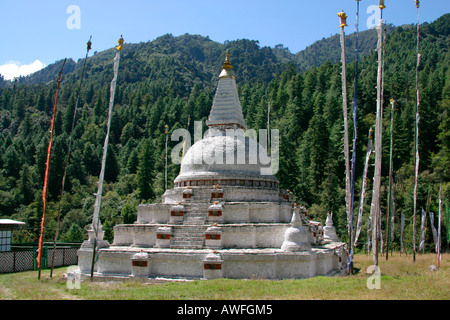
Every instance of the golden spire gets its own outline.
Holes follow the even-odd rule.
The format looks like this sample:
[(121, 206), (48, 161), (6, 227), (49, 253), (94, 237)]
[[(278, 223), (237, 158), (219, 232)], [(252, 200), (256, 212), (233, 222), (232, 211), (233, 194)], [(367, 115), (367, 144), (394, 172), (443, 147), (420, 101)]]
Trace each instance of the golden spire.
[(235, 78), (233, 70), (232, 71), (233, 67), (229, 59), (229, 52), (227, 48), (226, 55), (225, 62), (224, 62), (222, 71), (219, 76), (219, 79), (224, 77), (228, 77)]
[(120, 51), (121, 49), (122, 51), (123, 47), (124, 40), (122, 36), (122, 34), (118, 41), (118, 43), (119, 45), (115, 47), (116, 49)]
[(226, 54), (225, 63), (224, 61), (223, 69), (233, 69), (233, 68), (229, 59), (229, 52), (227, 48)]
[(347, 26), (346, 22), (347, 16), (343, 10), (337, 14), (340, 19), (340, 27), (343, 28), (345, 26)]

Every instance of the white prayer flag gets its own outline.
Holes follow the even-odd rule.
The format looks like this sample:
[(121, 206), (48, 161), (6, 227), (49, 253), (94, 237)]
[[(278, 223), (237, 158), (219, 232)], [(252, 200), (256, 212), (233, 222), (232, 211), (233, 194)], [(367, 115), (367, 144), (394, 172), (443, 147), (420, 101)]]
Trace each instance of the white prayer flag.
[(435, 245), (435, 249), (437, 253), (438, 250), (438, 238), (437, 231), (434, 224), (434, 213), (430, 211), (429, 214), (431, 227), (434, 241)]
[(424, 249), (425, 241), (424, 226), (425, 222), (426, 214), (425, 210), (422, 207), (421, 224), (421, 230), (419, 246), (419, 251), (421, 250), (423, 251)]

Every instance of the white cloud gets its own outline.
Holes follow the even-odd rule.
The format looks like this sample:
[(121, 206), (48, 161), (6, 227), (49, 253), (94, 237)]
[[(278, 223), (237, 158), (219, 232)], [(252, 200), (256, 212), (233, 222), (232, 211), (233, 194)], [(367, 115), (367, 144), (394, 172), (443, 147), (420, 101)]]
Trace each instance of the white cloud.
[(3, 75), (6, 80), (11, 80), (17, 77), (22, 76), (26, 76), (40, 70), (46, 66), (45, 64), (38, 60), (36, 60), (29, 64), (22, 64), (16, 61), (12, 61), (0, 66), (0, 74)]

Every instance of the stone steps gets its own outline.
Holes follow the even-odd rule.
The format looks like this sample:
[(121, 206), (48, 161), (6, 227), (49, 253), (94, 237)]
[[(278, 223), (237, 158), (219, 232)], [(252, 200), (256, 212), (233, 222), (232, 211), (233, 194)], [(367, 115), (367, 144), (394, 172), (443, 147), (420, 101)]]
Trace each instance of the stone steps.
[(171, 243), (170, 248), (177, 249), (199, 249), (203, 248), (204, 240), (204, 233), (207, 227), (203, 224), (195, 224), (179, 226), (174, 227), (173, 234), (172, 242)]
[(183, 225), (203, 225), (206, 223), (207, 213), (208, 212), (195, 211), (189, 212), (189, 211), (185, 213), (185, 214), (183, 222)]
[(204, 225), (206, 223), (206, 219), (202, 217), (186, 217), (184, 221), (183, 220), (183, 225)]

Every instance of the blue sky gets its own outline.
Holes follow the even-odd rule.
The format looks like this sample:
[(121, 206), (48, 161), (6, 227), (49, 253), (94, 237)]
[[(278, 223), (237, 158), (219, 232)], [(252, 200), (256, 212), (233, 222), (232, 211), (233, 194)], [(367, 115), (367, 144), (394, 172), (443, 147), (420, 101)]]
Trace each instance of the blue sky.
[[(87, 39), (92, 35), (92, 51), (101, 51), (115, 46), (121, 34), (127, 43), (147, 42), (167, 33), (177, 36), (187, 33), (203, 35), (222, 43), (227, 40), (245, 39), (258, 40), (261, 46), (274, 46), (280, 43), (289, 48), (291, 52), (296, 53), (316, 41), (339, 32), (337, 12), (344, 10), (348, 16), (346, 33), (354, 32), (356, 0), (276, 0), (120, 0), (33, 0), (0, 0), (0, 29), (1, 39), (0, 62), (0, 73), (12, 72), (2, 67), (8, 65), (26, 70), (32, 67), (36, 69), (67, 57), (76, 60), (85, 56)], [(385, 0), (386, 7), (383, 11), (383, 18), (386, 22), (396, 25), (416, 23), (416, 9), (413, 0)], [(422, 0), (420, 8), (420, 22), (430, 22), (450, 11), (450, 0)], [(375, 17), (370, 6), (377, 5), (379, 0), (361, 0), (360, 5), (360, 30), (366, 30)]]

